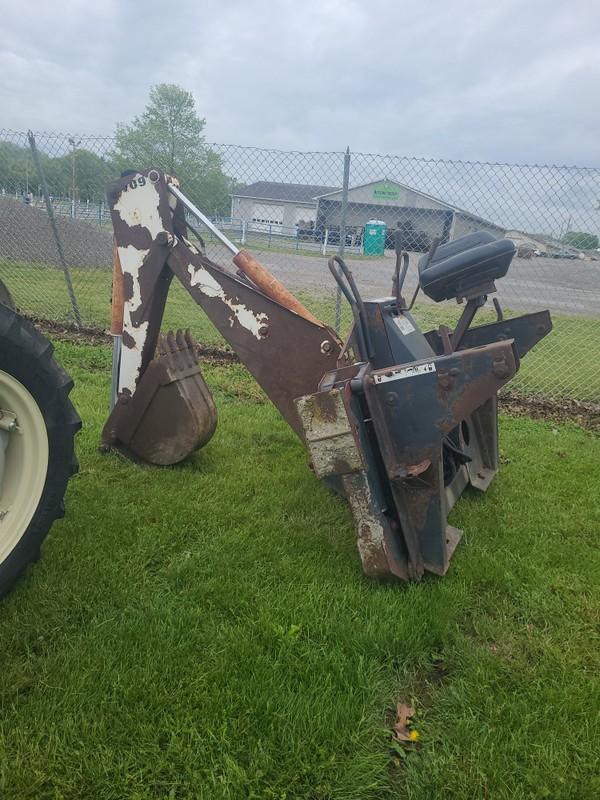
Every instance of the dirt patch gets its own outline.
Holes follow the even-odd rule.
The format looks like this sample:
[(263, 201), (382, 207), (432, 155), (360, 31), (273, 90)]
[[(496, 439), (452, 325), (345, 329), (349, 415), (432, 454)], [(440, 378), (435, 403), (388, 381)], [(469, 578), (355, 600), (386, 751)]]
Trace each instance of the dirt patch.
[[(106, 331), (95, 328), (78, 328), (70, 323), (64, 323), (29, 317), (41, 331), (51, 339), (79, 344), (111, 345), (113, 337)], [(234, 350), (208, 345), (198, 344), (196, 349), (198, 354), (205, 360), (217, 365), (223, 365), (241, 362)]]
[(77, 327), (70, 323), (62, 323), (34, 317), (28, 315), (28, 319), (35, 324), (38, 329), (47, 336), (52, 339), (79, 344), (107, 345), (112, 343), (112, 337), (109, 333), (96, 328)]
[(508, 392), (503, 392), (499, 399), (499, 406), (502, 411), (513, 416), (525, 416), (551, 422), (559, 422), (571, 421), (589, 430), (600, 433), (600, 404), (575, 400), (567, 398), (551, 399)]
[(198, 344), (197, 347), (197, 351), (198, 355), (216, 365), (223, 365), (235, 363), (241, 363), (239, 357), (233, 350), (206, 345)]
[[(0, 259), (61, 267), (59, 255), (48, 216), (45, 210), (30, 206), (10, 197), (0, 196)], [(110, 267), (112, 248), (112, 231), (105, 230), (96, 224), (63, 216), (56, 215), (56, 222), (68, 267)]]

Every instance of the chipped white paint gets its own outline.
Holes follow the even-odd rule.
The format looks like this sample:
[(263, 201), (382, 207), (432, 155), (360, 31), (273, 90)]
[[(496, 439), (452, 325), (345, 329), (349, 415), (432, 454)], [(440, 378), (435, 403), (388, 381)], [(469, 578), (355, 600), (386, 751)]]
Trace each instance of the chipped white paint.
[[(123, 191), (115, 204), (114, 209), (119, 215), (125, 224), (132, 227), (141, 226), (148, 229), (153, 240), (164, 229), (159, 210), (159, 194), (156, 186), (139, 174), (131, 177), (131, 183), (137, 182), (136, 188), (132, 188), (128, 185), (127, 189)], [(139, 184), (140, 179), (145, 181), (144, 185)]]
[[(189, 240), (184, 237), (183, 236), (181, 240), (182, 240), (190, 251), (195, 254), (200, 254), (200, 252), (198, 248)], [(176, 241), (178, 241), (177, 238)]]
[(347, 433), (352, 433), (343, 400), (343, 392), (335, 389), (328, 394), (329, 403), (333, 406), (328, 414), (323, 414), (321, 403), (325, 393), (306, 395), (298, 398), (294, 401), (304, 428), (305, 436), (309, 442), (332, 438)]
[(143, 346), (146, 338), (148, 323), (144, 322), (137, 326), (132, 323), (132, 315), (138, 311), (142, 303), (139, 276), (139, 272), (148, 253), (148, 249), (139, 249), (133, 246), (118, 247), (119, 258), (123, 275), (129, 275), (131, 279), (133, 294), (131, 298), (125, 302), (123, 316), (123, 333), (128, 335), (129, 342), (134, 341), (132, 346), (122, 345), (119, 373), (118, 392), (127, 389), (133, 393), (140, 373)]
[(140, 250), (130, 244), (128, 247), (119, 247), (118, 251), (121, 267), (123, 274), (129, 274), (133, 280), (133, 297), (125, 304), (130, 306), (131, 311), (137, 311), (141, 305), (141, 296), (139, 278), (139, 272), (144, 260), (150, 251), (147, 249)]
[[(133, 296), (124, 303), (123, 332), (127, 343), (122, 343), (118, 391), (126, 389), (133, 393), (140, 375), (143, 348), (147, 337), (148, 321), (135, 326), (131, 320), (142, 304), (140, 285), (140, 271), (150, 250), (130, 246), (118, 248), (122, 272), (131, 278)], [(159, 194), (155, 185), (150, 181), (140, 184), (140, 179), (145, 176), (132, 176), (131, 182), (137, 184), (134, 188), (128, 187), (120, 196), (114, 207), (124, 224), (131, 226), (141, 226), (148, 230), (152, 241), (164, 228), (159, 211)], [(205, 268), (197, 268), (190, 264), (188, 268), (191, 286), (197, 286), (206, 296), (219, 298), (232, 312), (229, 320), (231, 327), (236, 321), (258, 339), (260, 327), (268, 323), (268, 316), (263, 313), (255, 313), (245, 305), (227, 297), (223, 288)], [(177, 199), (171, 193), (168, 203), (173, 207)], [(198, 252), (192, 244), (188, 243), (193, 251)], [(168, 181), (178, 187), (177, 181)]]
[(322, 394), (305, 395), (294, 401), (303, 426), (306, 443), (310, 453), (312, 466), (317, 477), (322, 478), (332, 475), (343, 475), (364, 469), (363, 462), (352, 432), (343, 400), (343, 393), (335, 389), (327, 397), (325, 414), (322, 403), (324, 398)]
[[(127, 338), (121, 349), (118, 392), (127, 389), (133, 394), (140, 375), (143, 348), (147, 338), (148, 322), (143, 322), (138, 325), (133, 324), (132, 317), (141, 307), (142, 303), (140, 283), (140, 271), (150, 249), (140, 249), (132, 245), (117, 248), (123, 275), (128, 275), (131, 279), (133, 296), (124, 303), (123, 324), (123, 335)], [(124, 224), (130, 227), (140, 226), (148, 231), (151, 240), (155, 240), (157, 235), (165, 230), (159, 208), (160, 197), (157, 184), (139, 173), (130, 177), (127, 188), (122, 191), (114, 207)]]
[(231, 326), (236, 321), (258, 339), (260, 339), (259, 329), (268, 323), (268, 316), (264, 313), (255, 313), (245, 305), (241, 303), (235, 303), (232, 298), (227, 297), (224, 289), (212, 275), (204, 267), (196, 267), (192, 264), (188, 264), (188, 270), (191, 285), (198, 288), (205, 296), (220, 299), (231, 311), (233, 316), (228, 319)]
[(140, 372), (141, 364), (142, 350), (147, 334), (148, 322), (142, 322), (139, 326), (134, 327), (129, 319), (124, 325), (124, 332), (128, 333), (134, 341), (134, 347), (122, 346), (119, 374), (119, 381), (118, 392), (127, 389), (132, 393), (134, 392)]
[[(118, 248), (122, 273), (130, 277), (133, 293), (132, 297), (124, 303), (123, 332), (129, 342), (122, 347), (119, 374), (119, 392), (126, 388), (133, 393), (140, 374), (143, 347), (147, 336), (148, 323), (144, 322), (136, 326), (132, 321), (132, 315), (139, 311), (142, 303), (139, 274), (149, 250), (130, 245)], [(114, 208), (124, 224), (131, 227), (140, 226), (148, 230), (151, 240), (165, 230), (159, 211), (159, 193), (155, 184), (140, 174), (132, 176), (127, 188), (123, 190)]]
[[(180, 190), (180, 185), (178, 179), (170, 175), (165, 174), (165, 179), (168, 186), (172, 186)], [(173, 193), (169, 193), (168, 201), (171, 209), (173, 211), (175, 210), (177, 203), (177, 199)]]
[(385, 574), (389, 572), (389, 567), (385, 550), (385, 532), (378, 513), (376, 511), (365, 471), (349, 475), (345, 475), (342, 479), (345, 493), (351, 508), (355, 523), (357, 535), (357, 545), (365, 573), (369, 575)]

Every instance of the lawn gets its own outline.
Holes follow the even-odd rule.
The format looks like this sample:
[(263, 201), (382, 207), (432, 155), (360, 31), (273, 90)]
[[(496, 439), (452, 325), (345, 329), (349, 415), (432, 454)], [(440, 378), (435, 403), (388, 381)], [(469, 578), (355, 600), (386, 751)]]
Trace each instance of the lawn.
[[(303, 448), (239, 365), (205, 368), (220, 414), (220, 426), (209, 445), (184, 466), (159, 471), (96, 450), (108, 394), (109, 348), (62, 343), (57, 354), (77, 382), (73, 394), (85, 426), (79, 438), (80, 474), (70, 483), (67, 517), (55, 525), (39, 562), (0, 607), (0, 797), (10, 799), (152, 798), (353, 800), (395, 798), (588, 799), (599, 797), (598, 761), (600, 692), (599, 615), (600, 441), (577, 427), (502, 417), (503, 467), (486, 496), (467, 495), (457, 506), (450, 521), (466, 530), (447, 576), (414, 585), (381, 584), (362, 576), (349, 511), (309, 470)], [(419, 740), (406, 751), (393, 746), (390, 729), (398, 701), (413, 702)]]

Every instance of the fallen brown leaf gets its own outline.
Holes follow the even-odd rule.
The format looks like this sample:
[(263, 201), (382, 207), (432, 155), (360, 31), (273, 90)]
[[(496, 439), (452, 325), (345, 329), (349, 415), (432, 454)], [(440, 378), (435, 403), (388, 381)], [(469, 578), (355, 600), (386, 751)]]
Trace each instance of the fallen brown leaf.
[(397, 713), (396, 720), (393, 729), (394, 738), (398, 741), (403, 742), (413, 741), (412, 740), (408, 726), (409, 720), (415, 715), (415, 708), (404, 703), (398, 703), (396, 711)]

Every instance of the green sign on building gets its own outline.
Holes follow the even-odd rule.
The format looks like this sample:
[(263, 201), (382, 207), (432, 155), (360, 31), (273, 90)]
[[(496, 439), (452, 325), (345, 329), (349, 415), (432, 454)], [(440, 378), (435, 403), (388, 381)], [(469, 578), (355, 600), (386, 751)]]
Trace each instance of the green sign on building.
[(391, 183), (381, 182), (374, 185), (373, 190), (373, 198), (380, 200), (398, 200), (400, 195), (400, 188), (398, 185)]

